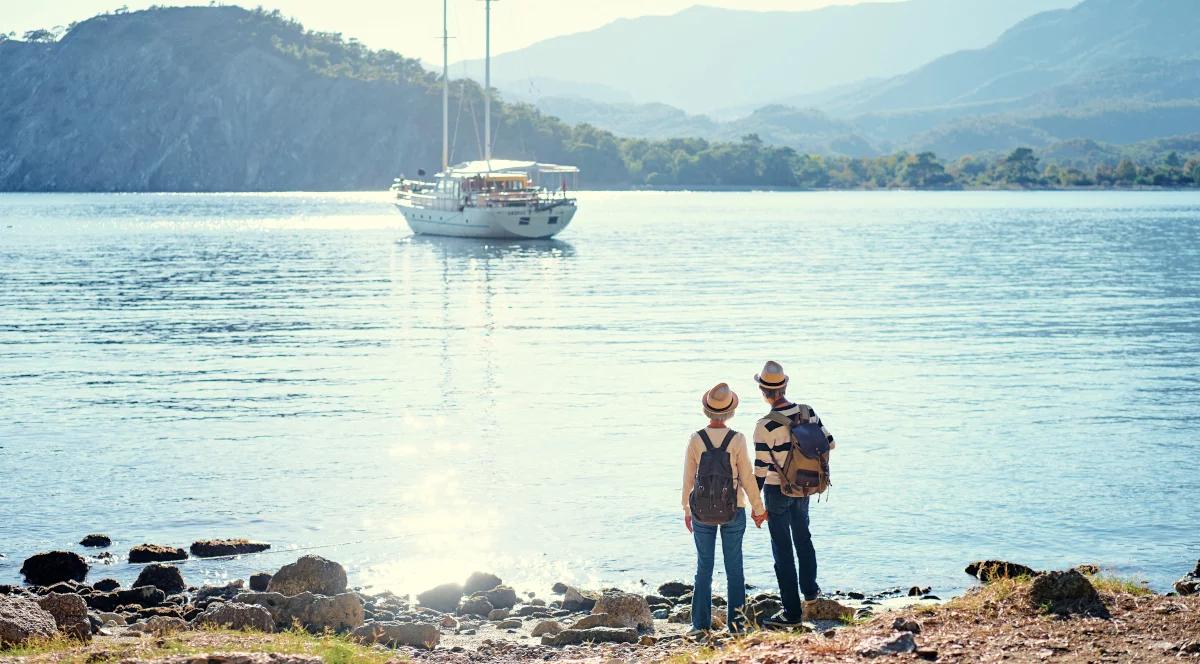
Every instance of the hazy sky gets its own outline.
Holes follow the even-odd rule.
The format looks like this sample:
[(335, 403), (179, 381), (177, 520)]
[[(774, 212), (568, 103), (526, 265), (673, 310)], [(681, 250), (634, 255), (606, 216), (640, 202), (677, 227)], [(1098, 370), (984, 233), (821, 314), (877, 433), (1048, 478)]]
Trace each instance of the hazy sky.
[[(864, 0), (499, 0), (493, 7), (493, 48), (495, 53), (516, 49), (546, 38), (595, 28), (618, 18), (652, 14), (670, 14), (696, 4), (759, 10), (805, 10), (832, 4), (854, 4)], [(435, 0), (252, 0), (236, 4), (251, 7), (260, 4), (300, 20), (307, 28), (342, 33), (375, 48), (390, 48), (406, 55), (440, 63), (441, 1)], [(132, 10), (155, 4), (184, 5), (207, 4), (207, 0), (176, 3), (170, 0), (131, 1), (123, 4), (120, 0), (0, 0), (0, 32), (16, 31), (19, 35), (30, 29), (65, 25), (126, 4)], [(457, 38), (451, 42), (451, 61), (483, 56), (483, 4), (477, 0), (450, 0), (450, 31)]]

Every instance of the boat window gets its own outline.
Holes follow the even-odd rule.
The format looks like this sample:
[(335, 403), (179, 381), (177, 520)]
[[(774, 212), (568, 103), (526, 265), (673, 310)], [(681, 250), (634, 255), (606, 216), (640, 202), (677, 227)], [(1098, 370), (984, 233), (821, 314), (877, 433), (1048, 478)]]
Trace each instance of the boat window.
[(519, 225), (529, 225), (530, 223), (530, 217), (520, 217), (519, 221)]
[(559, 218), (556, 216), (550, 216), (548, 220), (548, 224), (557, 224)]

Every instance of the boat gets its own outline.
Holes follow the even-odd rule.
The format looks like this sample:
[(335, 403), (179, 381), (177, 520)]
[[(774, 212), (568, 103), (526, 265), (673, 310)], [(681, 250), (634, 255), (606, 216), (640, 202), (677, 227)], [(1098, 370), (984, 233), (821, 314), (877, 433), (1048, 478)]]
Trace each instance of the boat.
[(569, 226), (577, 210), (577, 200), (568, 194), (578, 185), (579, 168), (572, 166), (492, 158), (491, 121), (490, 46), (491, 4), (494, 0), (484, 0), (486, 16), (485, 98), (483, 159), (450, 166), (449, 136), (448, 0), (443, 0), (443, 133), (442, 169), (431, 181), (397, 178), (391, 188), (396, 198), (395, 204), (415, 234), (476, 238), (509, 239), (541, 239), (554, 237)]

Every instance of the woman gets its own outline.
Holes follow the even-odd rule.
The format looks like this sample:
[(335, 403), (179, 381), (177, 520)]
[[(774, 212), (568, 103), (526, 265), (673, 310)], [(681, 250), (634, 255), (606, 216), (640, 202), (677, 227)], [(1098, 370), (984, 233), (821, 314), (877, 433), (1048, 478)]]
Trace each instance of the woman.
[(710, 421), (706, 427), (690, 436), (685, 457), (682, 501), (685, 525), (693, 534), (697, 552), (697, 563), (691, 613), (693, 630), (709, 630), (712, 626), (712, 582), (717, 534), (721, 537), (723, 558), (728, 584), (727, 623), (731, 632), (741, 631), (743, 624), (742, 610), (745, 603), (745, 584), (742, 565), (742, 541), (746, 526), (745, 508), (749, 502), (756, 526), (760, 528), (766, 517), (745, 437), (727, 427), (726, 422), (733, 416), (739, 399), (724, 382), (705, 393), (702, 399), (703, 411)]

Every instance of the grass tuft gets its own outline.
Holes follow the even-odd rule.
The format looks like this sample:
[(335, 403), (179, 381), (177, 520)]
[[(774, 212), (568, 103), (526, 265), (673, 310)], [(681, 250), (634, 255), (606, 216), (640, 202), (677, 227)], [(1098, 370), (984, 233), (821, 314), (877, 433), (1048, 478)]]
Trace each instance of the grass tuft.
[(1087, 577), (1098, 592), (1116, 595), (1121, 594), (1126, 594), (1139, 597), (1153, 595), (1153, 591), (1149, 588), (1146, 581), (1141, 579), (1130, 579), (1109, 575), (1098, 575)]

